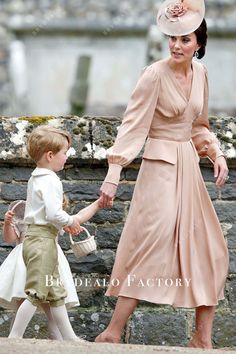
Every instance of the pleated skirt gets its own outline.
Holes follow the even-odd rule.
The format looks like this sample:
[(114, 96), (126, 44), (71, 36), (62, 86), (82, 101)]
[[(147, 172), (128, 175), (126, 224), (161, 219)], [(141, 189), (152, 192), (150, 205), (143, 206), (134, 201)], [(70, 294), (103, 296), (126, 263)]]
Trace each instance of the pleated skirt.
[(115, 262), (106, 296), (123, 296), (147, 301), (158, 304), (168, 304), (177, 307), (193, 308), (204, 305), (209, 306), (217, 305), (219, 300), (224, 299), (224, 287), (228, 270), (228, 254), (227, 245), (215, 211), (203, 180), (199, 166), (199, 159), (192, 141), (177, 142), (177, 163), (173, 164), (163, 160), (157, 160), (143, 159), (136, 183), (130, 208), (117, 250)]

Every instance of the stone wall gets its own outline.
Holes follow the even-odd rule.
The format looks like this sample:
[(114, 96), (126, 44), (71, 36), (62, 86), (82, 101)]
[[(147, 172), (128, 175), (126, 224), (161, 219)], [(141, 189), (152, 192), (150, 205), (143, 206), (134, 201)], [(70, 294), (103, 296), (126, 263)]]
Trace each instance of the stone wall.
[[(97, 198), (100, 185), (105, 176), (107, 167), (105, 157), (106, 149), (111, 146), (120, 123), (119, 118), (66, 117), (62, 118), (44, 117), (0, 118), (0, 215), (1, 225), (6, 211), (10, 202), (16, 199), (25, 199), (27, 181), (33, 168), (32, 164), (27, 156), (25, 148), (25, 138), (35, 125), (43, 122), (69, 130), (73, 135), (73, 142), (74, 154), (69, 160), (64, 171), (60, 173), (64, 189), (70, 200), (70, 213), (76, 212)], [(68, 237), (63, 235), (59, 241), (68, 259), (73, 273), (81, 303), (80, 307), (69, 311), (71, 321), (77, 335), (83, 335), (89, 340), (94, 340), (95, 336), (105, 328), (111, 317), (111, 312), (114, 307), (115, 299), (104, 297), (105, 290), (113, 265), (116, 249), (128, 210), (140, 162), (140, 156), (127, 168), (123, 170), (121, 181), (113, 209), (100, 210), (87, 224), (88, 229), (96, 236), (99, 251), (86, 257), (78, 259), (71, 253)], [(215, 188), (212, 167), (207, 161), (203, 160), (201, 164), (202, 172), (228, 242), (230, 254), (230, 268), (225, 292), (226, 298), (218, 307), (214, 325), (214, 332), (213, 336), (215, 347), (236, 346), (236, 336), (235, 332), (236, 320), (236, 193), (235, 151), (236, 143), (236, 122), (234, 118), (226, 118), (222, 120), (213, 117), (211, 121), (214, 131), (221, 138), (222, 147), (229, 158), (230, 178), (226, 186), (220, 192)], [(124, 343), (137, 343), (180, 346), (184, 346), (191, 334), (194, 321), (194, 310), (175, 309), (170, 306), (159, 306), (147, 303), (142, 301), (127, 324), (123, 338)], [(47, 338), (46, 320), (43, 314), (38, 313), (34, 318), (26, 333), (25, 337)], [(13, 314), (5, 309), (0, 309), (0, 336), (7, 336)], [(0, 265), (13, 248), (4, 243), (0, 234)]]

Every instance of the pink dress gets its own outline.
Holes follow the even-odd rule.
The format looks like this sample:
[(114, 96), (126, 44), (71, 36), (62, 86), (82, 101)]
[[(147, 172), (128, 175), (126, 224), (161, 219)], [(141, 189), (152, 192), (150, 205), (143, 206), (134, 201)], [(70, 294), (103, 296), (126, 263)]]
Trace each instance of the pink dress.
[(169, 65), (167, 59), (155, 63), (145, 68), (132, 95), (114, 145), (108, 153), (109, 169), (105, 181), (118, 184), (122, 167), (127, 165), (138, 155), (147, 137), (142, 162), (136, 183), (128, 216), (119, 243), (109, 286), (106, 295), (130, 297), (160, 304), (168, 304), (178, 307), (190, 308), (205, 305), (216, 305), (224, 296), (224, 286), (228, 269), (228, 253), (226, 243), (216, 214), (204, 183), (199, 166), (199, 156), (207, 156), (213, 161), (222, 154), (216, 137), (209, 131), (208, 114), (208, 86), (206, 68), (193, 60), (193, 77), (190, 98), (187, 100), (181, 87)]

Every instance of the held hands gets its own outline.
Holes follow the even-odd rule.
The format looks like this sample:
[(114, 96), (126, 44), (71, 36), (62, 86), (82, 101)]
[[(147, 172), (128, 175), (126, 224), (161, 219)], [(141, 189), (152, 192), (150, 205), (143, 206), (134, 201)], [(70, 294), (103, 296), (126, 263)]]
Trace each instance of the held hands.
[(11, 225), (13, 220), (14, 214), (15, 216), (14, 212), (10, 211), (8, 211), (5, 213), (4, 220), (4, 221), (6, 225)]
[(216, 186), (219, 188), (223, 187), (225, 183), (228, 179), (228, 173), (229, 171), (224, 156), (220, 156), (215, 160), (214, 165), (214, 176), (216, 179)]
[(117, 185), (107, 182), (103, 182), (103, 183), (100, 189), (99, 207), (102, 208), (112, 207), (113, 203), (113, 199), (115, 196), (117, 189)]
[(101, 196), (98, 200), (98, 205), (99, 209), (106, 208), (112, 208), (113, 206), (113, 198), (110, 200), (106, 206), (103, 206), (103, 200)]
[(78, 215), (73, 215), (73, 223), (69, 226), (65, 226), (63, 229), (64, 231), (73, 235), (77, 235), (78, 234), (82, 231), (81, 228)]

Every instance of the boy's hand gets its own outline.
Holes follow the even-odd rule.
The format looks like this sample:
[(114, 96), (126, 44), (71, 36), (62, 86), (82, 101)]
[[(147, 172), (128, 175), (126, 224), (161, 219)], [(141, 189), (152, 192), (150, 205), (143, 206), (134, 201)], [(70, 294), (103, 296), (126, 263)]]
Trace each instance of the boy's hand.
[(98, 200), (99, 204), (99, 207), (100, 209), (105, 208), (112, 208), (113, 206), (113, 198), (109, 201), (108, 202), (106, 206), (104, 206), (103, 201), (101, 196)]
[(108, 208), (112, 208), (113, 206), (113, 198), (108, 204)]
[(64, 227), (63, 230), (67, 233), (72, 234), (70, 235), (75, 235), (79, 234), (80, 231), (76, 228), (71, 227), (67, 226), (68, 227)]
[(81, 228), (78, 216), (76, 215), (74, 215), (73, 218), (73, 223), (69, 226), (67, 226), (63, 228), (65, 232), (69, 233), (73, 235), (79, 234), (82, 231)]
[(62, 229), (67, 233), (71, 234), (72, 235), (76, 235), (80, 233), (81, 232), (81, 228), (75, 227), (74, 228), (71, 224), (71, 226), (67, 226)]
[(13, 220), (14, 214), (15, 216), (14, 212), (10, 211), (8, 211), (5, 213), (4, 220), (5, 224), (10, 225), (11, 225), (11, 224)]

